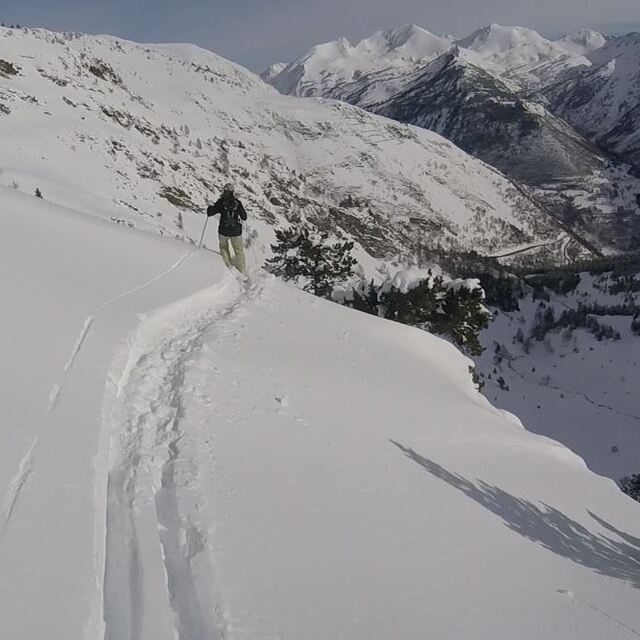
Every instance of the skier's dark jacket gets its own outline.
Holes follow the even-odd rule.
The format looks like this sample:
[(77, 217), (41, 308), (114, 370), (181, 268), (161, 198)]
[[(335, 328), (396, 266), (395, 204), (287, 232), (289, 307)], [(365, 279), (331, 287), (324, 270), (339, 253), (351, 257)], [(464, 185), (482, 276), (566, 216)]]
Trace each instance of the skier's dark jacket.
[(242, 235), (242, 227), (241, 220), (247, 220), (247, 214), (241, 202), (232, 194), (228, 193), (224, 193), (214, 205), (208, 207), (207, 214), (210, 217), (220, 213), (219, 234), (228, 237), (236, 237)]

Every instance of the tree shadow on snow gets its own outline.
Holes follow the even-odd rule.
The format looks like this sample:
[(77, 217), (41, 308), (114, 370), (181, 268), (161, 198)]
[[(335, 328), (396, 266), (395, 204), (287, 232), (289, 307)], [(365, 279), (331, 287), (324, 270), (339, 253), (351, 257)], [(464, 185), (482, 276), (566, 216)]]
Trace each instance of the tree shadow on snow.
[(516, 497), (499, 488), (480, 481), (475, 484), (459, 475), (451, 473), (436, 463), (397, 442), (390, 440), (406, 456), (434, 476), (460, 491), (502, 519), (508, 528), (554, 553), (565, 557), (602, 575), (623, 580), (640, 590), (640, 539), (620, 531), (591, 512), (587, 512), (601, 526), (615, 535), (616, 539), (594, 533), (556, 509), (543, 503), (539, 506), (533, 503)]

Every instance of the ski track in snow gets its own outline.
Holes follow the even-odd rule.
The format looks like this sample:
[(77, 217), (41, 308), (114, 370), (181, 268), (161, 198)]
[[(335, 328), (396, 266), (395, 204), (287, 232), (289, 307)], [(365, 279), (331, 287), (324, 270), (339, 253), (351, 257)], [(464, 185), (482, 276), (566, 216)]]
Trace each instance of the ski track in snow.
[[(179, 640), (223, 640), (226, 636), (226, 616), (222, 607), (212, 608), (210, 590), (216, 591), (215, 584), (201, 594), (192, 563), (208, 565), (207, 580), (216, 580), (213, 556), (204, 528), (198, 525), (198, 506), (193, 504), (198, 468), (190, 453), (199, 450), (197, 428), (185, 432), (183, 424), (183, 384), (190, 360), (201, 345), (204, 334), (220, 321), (233, 315), (249, 300), (261, 293), (262, 285), (241, 284), (229, 275), (219, 285), (162, 309), (143, 320), (132, 342), (118, 381), (107, 388), (104, 415), (109, 444), (106, 486), (106, 512), (103, 516), (104, 568), (102, 607), (105, 640), (138, 640), (145, 636), (145, 589), (151, 589), (156, 597), (160, 589), (170, 609), (171, 636)], [(155, 522), (157, 541), (155, 557), (162, 564), (165, 578), (163, 585), (149, 584), (149, 557), (154, 553), (147, 536), (141, 541), (141, 532), (149, 521), (149, 513)]]
[[(119, 301), (148, 287), (162, 279), (179, 267), (192, 255), (194, 251), (188, 251), (167, 269), (145, 282), (132, 289), (119, 294), (109, 299), (100, 305), (94, 314), (86, 318), (83, 328), (76, 341), (69, 357), (63, 369), (62, 383), (52, 385), (46, 411), (47, 415), (51, 414), (55, 409), (60, 399), (64, 384), (64, 378), (72, 368), (95, 321), (105, 309)], [(17, 473), (10, 485), (5, 498), (3, 512), (3, 520), (0, 529), (0, 539), (2, 538), (11, 520), (21, 492), (33, 470), (35, 455), (40, 436), (36, 436), (21, 462)]]
[(19, 464), (18, 470), (13, 479), (6, 494), (3, 507), (3, 520), (0, 529), (0, 539), (2, 539), (7, 528), (10, 522), (21, 491), (27, 481), (33, 470), (33, 463), (34, 455), (38, 442), (38, 437), (35, 437), (27, 452)]
[(167, 269), (158, 274), (149, 280), (132, 289), (119, 294), (109, 299), (100, 305), (94, 313), (86, 318), (83, 327), (65, 364), (63, 370), (63, 381), (59, 384), (55, 384), (52, 388), (49, 405), (47, 413), (52, 412), (58, 404), (64, 385), (64, 377), (70, 372), (95, 321), (107, 308), (123, 299), (135, 294), (161, 280), (182, 265), (194, 252), (189, 250)]

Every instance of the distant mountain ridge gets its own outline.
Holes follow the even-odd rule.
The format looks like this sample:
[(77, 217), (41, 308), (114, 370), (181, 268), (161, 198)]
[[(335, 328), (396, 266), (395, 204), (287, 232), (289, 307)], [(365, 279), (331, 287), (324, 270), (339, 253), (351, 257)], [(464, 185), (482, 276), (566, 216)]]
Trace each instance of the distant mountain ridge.
[(556, 82), (541, 90), (548, 99), (552, 109), (586, 134), (604, 148), (619, 154), (640, 167), (640, 33), (633, 33), (625, 36), (610, 37), (600, 46), (592, 49), (588, 54), (591, 66), (578, 68), (559, 77)]
[(468, 37), (457, 39), (451, 36), (438, 36), (416, 25), (408, 25), (375, 33), (353, 45), (345, 38), (317, 45), (282, 68), (272, 79), (272, 84), (283, 93), (306, 96), (314, 95), (345, 82), (349, 82), (364, 74), (391, 68), (411, 68), (417, 64), (426, 63), (455, 48), (465, 49), (477, 55), (478, 63), (487, 66), (488, 70), (508, 75), (516, 82), (530, 86), (539, 84), (546, 75), (589, 63), (583, 52), (595, 43), (596, 35), (589, 36), (588, 32), (577, 32), (555, 42), (547, 40), (533, 30), (520, 27), (509, 27), (493, 24), (479, 29)]
[(640, 179), (623, 163), (640, 164), (640, 34), (612, 38), (591, 30), (578, 30), (552, 42), (531, 29), (491, 24), (462, 39), (436, 36), (415, 25), (377, 33), (354, 46), (344, 39), (315, 47), (282, 69), (270, 81), (280, 92), (301, 96), (322, 96), (342, 100), (396, 120), (435, 131), (529, 187), (555, 214), (590, 237), (602, 239), (619, 250), (633, 249), (640, 241)]

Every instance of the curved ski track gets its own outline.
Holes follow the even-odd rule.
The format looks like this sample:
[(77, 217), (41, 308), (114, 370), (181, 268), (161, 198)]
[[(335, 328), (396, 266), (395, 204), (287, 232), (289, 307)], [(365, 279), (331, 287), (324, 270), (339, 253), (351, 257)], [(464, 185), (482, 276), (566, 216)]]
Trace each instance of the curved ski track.
[[(60, 383), (52, 385), (45, 415), (51, 414), (55, 409), (61, 397), (65, 380), (71, 370), (96, 319), (109, 307), (115, 303), (139, 292), (164, 278), (180, 266), (192, 255), (194, 251), (188, 251), (169, 267), (152, 278), (134, 288), (116, 295), (101, 304), (92, 315), (87, 317), (64, 366)], [(19, 467), (11, 482), (5, 496), (3, 508), (3, 518), (0, 524), (0, 538), (1, 540), (10, 523), (21, 493), (34, 469), (34, 461), (40, 438), (40, 433), (33, 438), (31, 445), (20, 463)]]
[(201, 447), (198, 424), (185, 425), (183, 401), (185, 374), (206, 333), (226, 318), (235, 315), (246, 302), (261, 293), (262, 286), (241, 283), (229, 274), (213, 288), (159, 310), (142, 322), (133, 340), (120, 374), (106, 393), (103, 429), (110, 441), (109, 451), (102, 454), (108, 461), (105, 514), (103, 514), (104, 574), (102, 589), (102, 617), (105, 640), (139, 640), (153, 636), (153, 613), (145, 612), (145, 602), (161, 603), (171, 628), (161, 624), (163, 631), (176, 640), (223, 640), (226, 636), (226, 618), (215, 581), (215, 565), (206, 527), (197, 521), (204, 498), (197, 493), (199, 475), (207, 471), (199, 468), (197, 452)]

